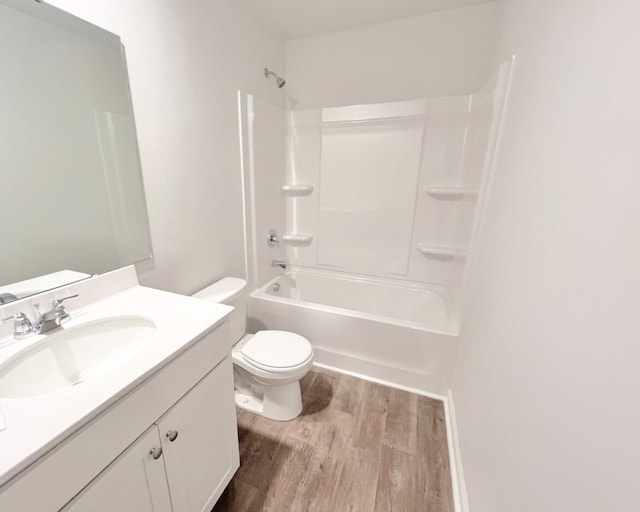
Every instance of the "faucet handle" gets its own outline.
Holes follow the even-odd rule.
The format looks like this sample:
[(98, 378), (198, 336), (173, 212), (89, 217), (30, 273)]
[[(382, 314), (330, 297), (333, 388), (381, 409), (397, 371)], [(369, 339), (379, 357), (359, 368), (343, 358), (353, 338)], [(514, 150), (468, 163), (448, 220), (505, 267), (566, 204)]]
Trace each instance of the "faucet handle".
[(15, 320), (14, 327), (14, 338), (19, 339), (27, 336), (31, 334), (35, 331), (34, 326), (25, 313), (19, 311), (19, 313), (1, 320), (0, 321), (0, 326), (12, 320)]
[(66, 310), (63, 304), (66, 300), (77, 298), (79, 295), (75, 294), (73, 295), (54, 300), (52, 303), (52, 311), (57, 317), (57, 324), (60, 325), (70, 319), (70, 314)]
[(14, 338), (19, 339), (25, 337), (34, 333), (35, 329), (30, 319), (23, 313), (19, 313), (15, 315), (14, 334)]
[(278, 248), (280, 244), (279, 237), (279, 236), (276, 230), (272, 228), (268, 233), (267, 243), (268, 247), (273, 248)]
[(52, 303), (52, 307), (55, 308), (62, 306), (63, 302), (67, 300), (79, 297), (79, 294), (76, 294), (69, 296), (58, 299), (55, 299)]

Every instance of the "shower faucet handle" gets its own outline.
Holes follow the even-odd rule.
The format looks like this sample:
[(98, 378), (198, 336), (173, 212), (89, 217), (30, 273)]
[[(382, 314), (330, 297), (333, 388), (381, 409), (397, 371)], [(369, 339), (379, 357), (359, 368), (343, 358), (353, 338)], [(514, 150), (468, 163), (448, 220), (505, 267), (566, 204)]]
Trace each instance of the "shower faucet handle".
[(268, 234), (267, 243), (268, 247), (273, 248), (278, 248), (280, 243), (279, 239), (279, 235), (275, 229), (270, 229), (269, 233)]

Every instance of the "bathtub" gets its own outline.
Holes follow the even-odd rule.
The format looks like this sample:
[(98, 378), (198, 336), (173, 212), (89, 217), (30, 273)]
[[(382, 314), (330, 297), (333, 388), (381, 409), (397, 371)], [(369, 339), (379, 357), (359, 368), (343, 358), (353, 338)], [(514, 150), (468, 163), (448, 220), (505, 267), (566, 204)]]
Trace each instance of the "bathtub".
[(457, 332), (446, 295), (442, 291), (421, 286), (402, 285), (389, 281), (350, 276), (335, 273), (303, 270), (294, 270), (278, 277), (250, 294), (249, 301), (248, 327), (251, 333), (261, 329), (277, 329), (295, 332), (307, 337), (314, 347), (316, 363), (378, 381), (432, 395), (444, 396), (450, 387), (457, 345)]

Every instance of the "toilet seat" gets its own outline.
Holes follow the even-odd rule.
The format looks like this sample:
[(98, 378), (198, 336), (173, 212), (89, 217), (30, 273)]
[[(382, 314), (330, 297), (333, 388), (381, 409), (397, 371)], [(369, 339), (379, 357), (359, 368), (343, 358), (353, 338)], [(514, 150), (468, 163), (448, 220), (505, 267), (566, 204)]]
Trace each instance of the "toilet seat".
[(243, 344), (239, 351), (248, 364), (269, 372), (290, 372), (306, 365), (313, 356), (313, 348), (306, 338), (291, 332), (283, 331), (269, 330), (267, 331), (259, 331)]

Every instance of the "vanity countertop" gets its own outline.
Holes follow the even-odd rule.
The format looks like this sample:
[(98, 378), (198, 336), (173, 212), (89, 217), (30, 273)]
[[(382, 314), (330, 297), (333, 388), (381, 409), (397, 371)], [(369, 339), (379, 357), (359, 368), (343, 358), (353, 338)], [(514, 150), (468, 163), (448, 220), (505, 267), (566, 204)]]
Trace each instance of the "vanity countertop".
[[(75, 309), (70, 305), (71, 320), (59, 329), (70, 329), (93, 321), (125, 316), (140, 316), (151, 320), (156, 328), (153, 341), (138, 353), (111, 370), (77, 385), (62, 388), (39, 395), (22, 398), (0, 398), (0, 412), (7, 427), (0, 431), (0, 487), (28, 466), (135, 388), (221, 323), (234, 308), (223, 305), (136, 285)], [(46, 342), (46, 335), (39, 335), (22, 340), (0, 339), (0, 365), (17, 353), (38, 343)]]

